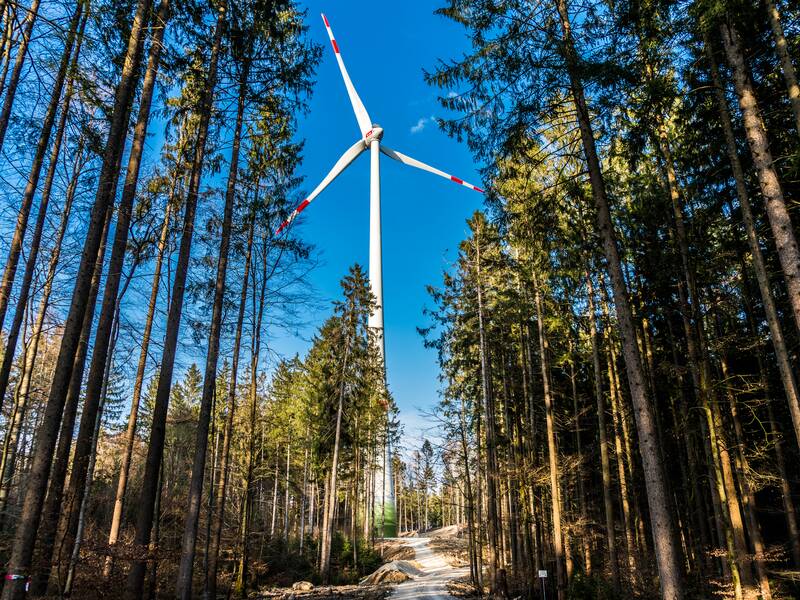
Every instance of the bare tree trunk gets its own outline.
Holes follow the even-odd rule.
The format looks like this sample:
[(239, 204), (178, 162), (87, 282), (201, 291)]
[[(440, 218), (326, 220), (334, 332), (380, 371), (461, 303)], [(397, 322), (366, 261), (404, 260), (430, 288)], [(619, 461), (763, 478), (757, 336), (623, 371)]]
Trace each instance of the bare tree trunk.
[(25, 353), (22, 377), (15, 391), (16, 398), (13, 422), (8, 426), (4, 443), (2, 462), (0, 466), (0, 529), (1, 531), (11, 480), (15, 466), (19, 436), (29, 400), (32, 379), (45, 319), (50, 305), (50, 297), (59, 261), (62, 242), (68, 225), (80, 173), (85, 162), (84, 151), (84, 138), (80, 138), (75, 154), (75, 159), (71, 176), (67, 186), (65, 200), (61, 212), (61, 218), (50, 255), (49, 264), (42, 291), (37, 315)]
[[(157, 248), (155, 266), (147, 312), (134, 384), (131, 406), (125, 437), (125, 446), (122, 457), (108, 542), (109, 552), (104, 564), (103, 577), (108, 578), (113, 570), (114, 550), (121, 528), (125, 497), (136, 435), (139, 409), (153, 323), (158, 297), (164, 254), (167, 246), (172, 213), (175, 209), (175, 193), (179, 176), (175, 172), (172, 187), (167, 200)], [(182, 155), (182, 147), (177, 154)]]
[(776, 4), (773, 0), (765, 0), (765, 5), (770, 26), (772, 30), (776, 53), (779, 59), (783, 73), (788, 95), (795, 121), (795, 126), (798, 134), (800, 134), (800, 89), (797, 78), (781, 23), (780, 16)]
[[(744, 59), (738, 33), (732, 24), (722, 24), (720, 28), (726, 55), (732, 70), (735, 87), (744, 123), (745, 130), (764, 199), (767, 216), (771, 226), (787, 287), (789, 299), (796, 325), (800, 330), (800, 252), (770, 149), (766, 131)], [(800, 446), (800, 405), (790, 405), (790, 411), (797, 438)]]
[(611, 475), (606, 423), (606, 411), (602, 386), (602, 376), (598, 338), (598, 322), (594, 302), (594, 293), (591, 276), (587, 271), (587, 292), (588, 308), (590, 319), (590, 335), (593, 361), (594, 381), (594, 389), (597, 405), (598, 423), (604, 505), (607, 549), (612, 576), (612, 583), (616, 591), (620, 591), (620, 582), (619, 565), (617, 555), (614, 516), (611, 492)]
[[(2, 364), (0, 368), (0, 409), (4, 400), (15, 355), (17, 342), (37, 260), (50, 199), (50, 192), (66, 124), (73, 90), (73, 81), (86, 20), (83, 13), (84, 3), (80, 1), (73, 12), (48, 106), (40, 132), (33, 160), (21, 201), (16, 224), (0, 289), (0, 329), (3, 324), (26, 232), (29, 215), (33, 203), (58, 110), (60, 104), (61, 112), (52, 149), (45, 183), (46, 193), (42, 194), (21, 285), (11, 326), (8, 331)], [(68, 76), (69, 82), (62, 102), (61, 93)]]
[(770, 399), (767, 404), (770, 429), (774, 442), (775, 452), (779, 470), (781, 494), (790, 542), (792, 555), (795, 566), (800, 565), (800, 532), (793, 499), (786, 468), (786, 464), (783, 449), (783, 435), (775, 418)]
[(336, 502), (338, 473), (338, 465), (341, 434), (341, 427), (346, 378), (351, 340), (346, 336), (343, 363), (341, 371), (341, 376), (334, 441), (334, 446), (329, 481), (325, 495), (326, 501), (324, 511), (324, 520), (321, 544), (320, 573), (325, 583), (330, 583), (330, 556), (333, 531), (333, 525)]
[[(202, 174), (214, 93), (217, 80), (217, 71), (223, 31), (225, 26), (225, 10), (219, 10), (217, 19), (208, 71), (198, 112), (200, 117), (184, 217), (184, 222), (172, 295), (167, 321), (167, 327), (153, 415), (142, 489), (136, 521), (135, 543), (143, 550), (150, 542), (159, 467), (163, 453), (166, 421), (179, 330), (192, 242), (200, 182)], [(143, 560), (135, 560), (128, 575), (125, 596), (130, 600), (141, 597), (146, 565)]]
[(553, 400), (550, 388), (550, 379), (548, 358), (549, 344), (546, 336), (540, 288), (536, 275), (534, 273), (534, 296), (536, 309), (541, 369), (545, 407), (545, 412), (551, 499), (551, 505), (553, 528), (553, 544), (555, 556), (557, 596), (559, 600), (566, 598), (566, 578), (564, 560), (564, 538), (562, 532), (562, 513), (558, 451), (556, 440), (553, 406)]
[(560, 17), (565, 54), (572, 95), (574, 101), (596, 209), (597, 226), (608, 264), (621, 336), (643, 465), (652, 532), (663, 600), (681, 600), (684, 595), (682, 563), (675, 533), (664, 469), (659, 451), (654, 416), (646, 390), (626, 282), (623, 276), (615, 232), (611, 217), (591, 123), (591, 116), (585, 100), (583, 82), (578, 73), (578, 56), (574, 46), (566, 0), (555, 0)]
[(300, 506), (299, 543), (301, 554), (304, 547), (304, 543), (306, 524), (307, 492), (308, 488), (309, 456), (310, 432), (310, 428), (307, 426), (304, 453), (303, 479), (300, 502)]
[(10, 65), (11, 61), (11, 50), (16, 40), (15, 33), (14, 23), (16, 16), (16, 3), (4, 1), (2, 4), (2, 10), (0, 10), (0, 16), (3, 20), (2, 24), (3, 28), (3, 38), (0, 44), (2, 67), (2, 71), (0, 75), (0, 92), (4, 91)]
[(479, 348), (481, 371), (481, 386), (486, 424), (486, 482), (487, 504), (487, 527), (489, 550), (489, 593), (505, 597), (505, 580), (500, 568), (500, 546), (499, 531), (500, 525), (497, 506), (498, 498), (497, 488), (499, 477), (496, 450), (496, 431), (494, 393), (492, 388), (490, 360), (486, 337), (486, 318), (484, 313), (481, 250), (482, 241), (481, 236), (482, 231), (478, 228), (475, 235), (475, 272), (478, 310)]
[(82, 507), (88, 468), (93, 447), (94, 431), (104, 386), (115, 315), (120, 302), (119, 289), (127, 250), (131, 219), (150, 114), (152, 99), (159, 67), (165, 24), (169, 16), (169, 0), (161, 0), (155, 19), (148, 61), (144, 76), (137, 120), (129, 156), (125, 181), (117, 213), (117, 221), (108, 272), (105, 283), (101, 310), (97, 326), (78, 434), (76, 439), (66, 503), (67, 511), (61, 544), (66, 556), (71, 556), (79, 523), (79, 514)]
[(223, 303), (226, 290), (226, 282), (237, 176), (239, 165), (239, 154), (246, 93), (248, 87), (249, 59), (243, 67), (240, 76), (237, 113), (226, 193), (219, 251), (213, 304), (199, 417), (196, 433), (195, 450), (184, 529), (180, 562), (176, 585), (177, 591), (176, 596), (182, 600), (192, 600), (192, 578), (206, 461), (209, 424), (211, 416), (211, 407), (214, 395), (222, 322)]
[[(33, 0), (27, 11), (25, 19), (21, 25), (21, 37), (17, 51), (14, 65), (9, 82), (5, 89), (5, 96), (2, 108), (0, 112), (0, 150), (2, 150), (5, 136), (9, 123), (17, 89), (25, 60), (28, 54), (28, 48), (33, 28), (37, 19), (40, 0)], [(4, 317), (8, 299), (0, 295), (0, 316)], [(4, 319), (0, 317), (0, 327)]]
[(74, 429), (83, 377), (83, 367), (88, 350), (97, 298), (101, 281), (111, 215), (109, 209), (103, 233), (103, 240), (95, 266), (90, 294), (74, 366), (66, 399), (55, 457), (51, 471), (50, 481), (41, 517), (40, 533), (37, 540), (38, 546), (34, 555), (38, 560), (34, 562), (34, 567), (31, 579), (30, 591), (35, 595), (45, 594), (53, 563), (53, 550), (61, 514), (64, 486), (69, 467)]
[(273, 477), (273, 488), (271, 508), (270, 538), (274, 538), (277, 518), (279, 470), (280, 452), (279, 444), (276, 443), (275, 454), (275, 465)]
[(116, 305), (114, 323), (109, 351), (107, 355), (103, 387), (99, 407), (95, 417), (95, 425), (92, 440), (92, 446), (84, 485), (84, 489), (78, 511), (77, 524), (74, 540), (69, 555), (66, 577), (63, 587), (59, 585), (60, 593), (65, 597), (71, 596), (75, 573), (80, 556), (80, 552), (86, 521), (86, 513), (92, 486), (97, 455), (97, 447), (101, 430), (103, 409), (107, 400), (108, 384), (112, 372), (114, 351), (119, 333), (119, 321), (121, 300), (133, 276), (132, 268)]
[(608, 344), (609, 349), (608, 362), (608, 376), (610, 383), (610, 396), (612, 411), (612, 424), (619, 483), (621, 504), (624, 526), (629, 575), (632, 581), (636, 582), (640, 578), (638, 554), (636, 546), (627, 470), (625, 463), (625, 453), (622, 442), (620, 404), (620, 392), (614, 366), (616, 355), (613, 349), (613, 343), (609, 335)]
[(143, 32), (149, 5), (146, 0), (139, 0), (133, 20), (121, 78), (116, 91), (111, 125), (104, 153), (97, 193), (89, 222), (68, 316), (65, 323), (62, 340), (42, 423), (37, 432), (36, 450), (28, 480), (23, 512), (17, 526), (1, 600), (15, 600), (24, 596), (26, 575), (30, 568), (55, 446), (85, 314), (87, 301), (109, 206), (113, 204), (113, 192), (117, 178), (117, 165), (122, 154), (129, 111), (135, 87), (143, 37)]
[[(756, 509), (756, 499), (749, 482), (748, 477), (749, 464), (744, 451), (745, 445), (744, 431), (738, 416), (738, 409), (735, 396), (729, 385), (730, 378), (727, 356), (723, 353), (720, 357), (720, 364), (726, 383), (725, 388), (736, 440), (735, 451), (737, 477), (742, 494), (742, 502), (748, 525), (748, 532), (754, 551), (753, 562), (755, 566), (763, 600), (771, 600), (771, 590), (766, 567), (763, 540), (760, 527), (755, 513)], [(729, 492), (735, 492), (735, 486), (731, 486)]]
[(783, 386), (797, 432), (798, 422), (794, 415), (800, 415), (800, 394), (787, 349), (783, 331), (771, 290), (768, 274), (756, 231), (756, 226), (749, 200), (744, 173), (736, 148), (736, 142), (720, 76), (711, 46), (706, 35), (703, 41), (711, 72), (716, 102), (726, 142), (726, 149), (734, 177), (739, 204), (758, 285)]
[[(247, 297), (247, 290), (251, 260), (255, 223), (255, 215), (253, 211), (250, 216), (244, 268), (232, 357), (231, 377), (229, 386), (226, 419), (224, 427), (219, 480), (216, 495), (215, 511), (212, 519), (211, 542), (209, 553), (208, 582), (209, 598), (216, 598), (218, 563), (229, 473), (230, 446), (233, 433), (236, 404), (237, 381), (243, 323)], [(258, 182), (255, 186), (257, 194), (258, 188)]]
[[(290, 486), (290, 456), (291, 442), (289, 441), (286, 445), (286, 465), (285, 486), (284, 515), (283, 538), (285, 543), (288, 543), (289, 533)], [(355, 536), (353, 536), (354, 552), (356, 552), (357, 542)], [(353, 526), (355, 526), (355, 517), (353, 520)], [(353, 501), (353, 505), (356, 506), (357, 502)], [(354, 562), (357, 564), (357, 558)]]
[(264, 311), (267, 274), (267, 248), (266, 238), (262, 238), (262, 248), (263, 252), (261, 266), (263, 276), (260, 291), (257, 298), (256, 272), (254, 268), (252, 275), (253, 328), (251, 340), (251, 350), (250, 415), (251, 430), (248, 442), (249, 446), (245, 486), (245, 498), (242, 511), (241, 538), (241, 550), (237, 577), (233, 589), (234, 595), (241, 598), (245, 598), (247, 594), (246, 590), (248, 575), (248, 568), (250, 517), (253, 507), (253, 491), (252, 486), (255, 462), (255, 439), (257, 396), (257, 379), (261, 340), (261, 329)]

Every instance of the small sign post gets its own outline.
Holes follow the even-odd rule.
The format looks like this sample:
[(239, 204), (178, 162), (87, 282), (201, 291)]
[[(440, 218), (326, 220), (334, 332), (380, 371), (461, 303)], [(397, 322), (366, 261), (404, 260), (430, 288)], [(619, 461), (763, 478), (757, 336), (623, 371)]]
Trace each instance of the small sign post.
[(543, 600), (546, 600), (546, 583), (545, 581), (548, 575), (547, 570), (538, 570), (538, 576), (540, 580), (543, 598)]

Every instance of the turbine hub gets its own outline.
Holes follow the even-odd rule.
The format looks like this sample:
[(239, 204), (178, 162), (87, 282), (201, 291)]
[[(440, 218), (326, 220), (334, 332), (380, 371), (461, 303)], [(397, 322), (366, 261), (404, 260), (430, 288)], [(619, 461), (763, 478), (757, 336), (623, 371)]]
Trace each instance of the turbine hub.
[(370, 146), (373, 140), (381, 140), (384, 132), (383, 128), (376, 124), (373, 124), (371, 129), (365, 134), (364, 139), (367, 146)]

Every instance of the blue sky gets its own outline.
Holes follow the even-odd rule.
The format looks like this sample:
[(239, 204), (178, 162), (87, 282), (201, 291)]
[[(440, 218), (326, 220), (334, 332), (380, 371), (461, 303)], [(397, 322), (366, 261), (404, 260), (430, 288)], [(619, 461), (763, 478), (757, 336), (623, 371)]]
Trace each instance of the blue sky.
[[(462, 27), (432, 13), (437, 4), (424, 2), (363, 3), (308, 0), (302, 4), (308, 8), (309, 37), (325, 46), (309, 111), (299, 122), (298, 135), (307, 140), (301, 174), (305, 176), (305, 191), (313, 190), (343, 152), (361, 137), (320, 15), (322, 11), (328, 16), (350, 76), (373, 121), (385, 128), (384, 140), (390, 147), (482, 187), (478, 169), (467, 147), (446, 136), (431, 119), (443, 114), (435, 99), (440, 92), (424, 83), (422, 68), (433, 69), (437, 59), (456, 57), (469, 47)], [(441, 282), (441, 273), (455, 257), (458, 242), (466, 235), (465, 221), (483, 202), (481, 195), (438, 177), (381, 157), (385, 329), (388, 379), (411, 443), (433, 424), (418, 413), (435, 405), (439, 388), (435, 352), (425, 349), (415, 327), (427, 324), (421, 311), (430, 302), (424, 286)], [(299, 225), (303, 237), (317, 245), (322, 261), (311, 276), (313, 285), (325, 301), (338, 297), (338, 282), (355, 261), (368, 266), (369, 158), (366, 152), (326, 189), (304, 213)], [(272, 347), (281, 354), (305, 353), (312, 330), (299, 337), (283, 336), (273, 340)], [(308, 319), (315, 328), (330, 314), (329, 303)]]

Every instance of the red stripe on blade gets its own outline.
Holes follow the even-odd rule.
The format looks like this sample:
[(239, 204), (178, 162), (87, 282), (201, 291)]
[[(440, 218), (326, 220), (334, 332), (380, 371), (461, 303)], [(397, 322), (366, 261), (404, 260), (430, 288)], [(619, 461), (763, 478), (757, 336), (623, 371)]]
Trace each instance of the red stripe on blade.
[(450, 177), (452, 181), (463, 185), (464, 181), (454, 176), (452, 176)]
[(482, 189), (476, 186), (472, 186), (473, 190), (474, 190), (481, 193), (485, 193), (486, 192)]
[(336, 54), (339, 54), (340, 52), (336, 41), (333, 39), (332, 41), (331, 39), (333, 49)]
[(322, 17), (326, 26), (326, 27), (330, 27), (329, 22), (327, 18), (323, 13), (322, 16)]
[(295, 211), (296, 214), (298, 214), (304, 210), (308, 205), (311, 202), (307, 199), (306, 199), (299, 205)]

